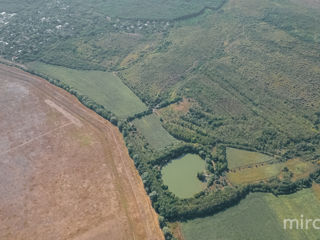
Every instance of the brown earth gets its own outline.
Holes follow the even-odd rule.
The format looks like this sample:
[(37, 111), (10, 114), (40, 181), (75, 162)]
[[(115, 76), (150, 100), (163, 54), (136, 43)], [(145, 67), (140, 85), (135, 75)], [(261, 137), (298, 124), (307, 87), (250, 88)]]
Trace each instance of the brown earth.
[(144, 190), (142, 182), (127, 151), (122, 136), (116, 127), (83, 106), (78, 101), (75, 97), (40, 78), (33, 76), (15, 68), (0, 65), (0, 240), (62, 240), (66, 239), (77, 240), (96, 240), (163, 239), (156, 215)]
[(170, 229), (172, 230), (173, 234), (174, 237), (178, 240), (185, 240), (185, 239), (183, 235), (181, 227), (181, 223), (177, 222), (172, 223), (170, 225)]
[(186, 99), (188, 98), (183, 98), (183, 101), (172, 105), (173, 110), (180, 112), (187, 113), (189, 110), (192, 104), (191, 100)]

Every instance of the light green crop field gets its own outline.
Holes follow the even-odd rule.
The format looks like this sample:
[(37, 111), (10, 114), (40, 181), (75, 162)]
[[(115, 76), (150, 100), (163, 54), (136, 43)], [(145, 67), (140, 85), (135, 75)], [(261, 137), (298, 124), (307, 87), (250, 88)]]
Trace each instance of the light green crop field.
[(244, 240), (242, 239), (251, 240), (267, 240), (271, 239), (276, 240), (294, 240), (299, 239), (312, 240), (319, 239), (319, 233), (315, 230), (311, 229), (307, 230), (283, 230), (283, 218), (300, 218), (301, 213), (307, 218), (318, 218), (320, 214), (319, 200), (316, 196), (313, 189), (306, 189), (294, 194), (277, 197), (271, 194), (257, 193), (251, 194), (244, 200), (240, 202), (240, 204), (225, 211), (209, 217), (198, 219), (182, 223), (182, 230), (185, 240), (191, 240), (195, 239), (200, 240)]
[(191, 240), (195, 239), (200, 240), (245, 240), (268, 240), (287, 239), (282, 229), (282, 225), (278, 223), (277, 216), (274, 215), (264, 199), (265, 194), (251, 194), (238, 205), (216, 215), (204, 218), (197, 219), (183, 223), (182, 224), (182, 230), (185, 240)]
[(228, 147), (226, 152), (228, 163), (229, 168), (232, 169), (239, 167), (260, 163), (272, 160), (273, 158), (267, 155), (261, 153), (249, 151), (233, 148)]
[(162, 175), (164, 183), (168, 186), (169, 190), (179, 197), (182, 198), (186, 198), (191, 197), (202, 190), (202, 184), (197, 177), (197, 173), (203, 171), (205, 168), (205, 162), (198, 155), (192, 154), (187, 154), (182, 157), (173, 160), (167, 165), (162, 169)]
[(144, 116), (143, 118), (134, 120), (134, 124), (146, 139), (151, 146), (156, 149), (160, 149), (175, 143), (177, 140), (168, 133), (162, 126), (159, 118), (155, 115)]
[(108, 72), (76, 70), (37, 62), (28, 65), (30, 68), (40, 73), (52, 78), (57, 79), (65, 83), (75, 89), (80, 93), (87, 96), (103, 106), (108, 110), (112, 112), (121, 118), (127, 117), (146, 110), (147, 109), (143, 102), (125, 85), (122, 82), (118, 77), (113, 74)]
[[(266, 195), (265, 199), (268, 205), (272, 210), (277, 217), (278, 223), (283, 225), (283, 219), (289, 218), (290, 219), (296, 219), (301, 220), (301, 215), (303, 215), (303, 219), (318, 219), (320, 215), (320, 201), (317, 195), (318, 185), (310, 189), (305, 189), (294, 194), (288, 195), (284, 195), (277, 198), (272, 195)], [(320, 239), (319, 230), (315, 230), (310, 223), (308, 231), (304, 222), (304, 229), (302, 230), (300, 229), (286, 230), (287, 235), (289, 239), (296, 240), (304, 239), (307, 240), (316, 240)], [(289, 228), (289, 225), (286, 226)]]

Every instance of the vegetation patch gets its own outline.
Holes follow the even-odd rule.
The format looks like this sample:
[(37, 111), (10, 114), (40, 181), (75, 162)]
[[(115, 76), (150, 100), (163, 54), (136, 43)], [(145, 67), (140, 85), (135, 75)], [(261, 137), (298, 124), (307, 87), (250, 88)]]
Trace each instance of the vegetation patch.
[(91, 71), (77, 70), (36, 62), (35, 63), (29, 64), (30, 68), (53, 79), (57, 79), (68, 85), (84, 96), (88, 96), (99, 104), (104, 106), (107, 110), (111, 111), (119, 117), (124, 118), (146, 110), (147, 108), (133, 92), (125, 85), (122, 82), (119, 78), (112, 73), (99, 71)]
[(227, 176), (230, 182), (235, 185), (252, 183), (257, 182), (262, 180), (266, 180), (272, 177), (279, 175), (284, 164), (280, 163), (276, 163), (278, 164), (266, 164), (262, 166), (256, 167), (249, 167), (244, 169), (238, 170), (234, 170), (227, 173)]
[(205, 161), (195, 154), (187, 154), (179, 158), (173, 160), (162, 168), (162, 175), (164, 184), (168, 186), (170, 191), (176, 195), (181, 198), (186, 198), (191, 197), (195, 194), (199, 192), (203, 189), (203, 185), (197, 177), (197, 173), (204, 171), (205, 167)]
[(239, 149), (227, 147), (226, 151), (226, 155), (229, 169), (233, 169), (237, 168), (251, 165), (269, 161), (273, 160), (273, 157), (257, 152), (250, 151)]
[(294, 159), (291, 159), (286, 162), (285, 165), (288, 169), (288, 170), (292, 172), (294, 181), (295, 180), (300, 178), (304, 178), (306, 177), (313, 171), (317, 168), (319, 168), (319, 166), (317, 165), (315, 165), (310, 162), (302, 161), (301, 159), (297, 158)]
[(162, 126), (159, 117), (153, 114), (152, 114), (139, 119), (137, 119), (133, 120), (134, 124), (146, 139), (149, 144), (154, 148), (156, 149), (160, 149), (178, 142), (177, 141), (177, 140), (168, 133)]
[(256, 164), (252, 166), (244, 167), (246, 168), (236, 169), (231, 170), (226, 174), (230, 182), (235, 185), (242, 184), (249, 184), (254, 183), (260, 181), (264, 181), (269, 179), (273, 177), (278, 177), (282, 179), (290, 179), (290, 181), (296, 181), (300, 179), (307, 178), (311, 172), (316, 171), (314, 170), (320, 167), (310, 162), (304, 162), (297, 158), (295, 159), (291, 159), (286, 162), (272, 163), (274, 164), (264, 163)]

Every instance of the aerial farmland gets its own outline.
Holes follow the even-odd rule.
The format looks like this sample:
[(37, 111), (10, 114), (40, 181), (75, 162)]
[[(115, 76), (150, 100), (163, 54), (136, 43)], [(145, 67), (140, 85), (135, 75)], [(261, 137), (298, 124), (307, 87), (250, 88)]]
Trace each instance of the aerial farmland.
[(317, 240), (319, 219), (320, 147), (320, 0), (86, 0), (0, 0), (0, 240), (158, 240), (260, 240), (264, 239), (287, 240)]
[(1, 117), (0, 124), (2, 131), (0, 143), (1, 154), (0, 185), (0, 214), (1, 218), (0, 239), (121, 239), (163, 239), (158, 223), (158, 219), (144, 190), (143, 185), (125, 147), (122, 137), (117, 128), (93, 112), (82, 106), (74, 97), (60, 89), (49, 84), (46, 80), (26, 74), (22, 71), (2, 65), (0, 67), (1, 103), (6, 102), (6, 106), (1, 109)]

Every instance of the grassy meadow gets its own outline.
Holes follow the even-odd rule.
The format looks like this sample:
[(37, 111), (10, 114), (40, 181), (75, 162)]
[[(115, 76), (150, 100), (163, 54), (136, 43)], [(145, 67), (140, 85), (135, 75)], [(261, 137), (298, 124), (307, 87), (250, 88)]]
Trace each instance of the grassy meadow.
[(293, 174), (293, 178), (294, 180), (307, 177), (310, 173), (319, 168), (319, 165), (315, 165), (309, 162), (303, 161), (302, 161), (298, 158), (294, 158), (296, 159), (291, 159), (284, 163), (284, 164)]
[(219, 239), (228, 240), (257, 240), (271, 239), (276, 240), (298, 240), (302, 239), (309, 240), (314, 240), (319, 238), (317, 230), (283, 230), (283, 218), (300, 218), (301, 213), (307, 218), (318, 218), (320, 215), (320, 200), (317, 196), (314, 188), (311, 189), (306, 189), (294, 194), (276, 197), (272, 194), (256, 193), (250, 195), (236, 206), (214, 215), (214, 216), (192, 220), (181, 224), (183, 236), (187, 240), (191, 240), (195, 239), (202, 240), (215, 240)]
[(153, 148), (158, 150), (170, 145), (171, 145), (177, 142), (177, 140), (170, 135), (162, 126), (159, 117), (153, 114), (154, 115), (149, 115), (144, 117), (140, 119), (136, 119), (134, 120), (134, 124), (146, 139), (147, 141)]
[(120, 79), (112, 73), (99, 71), (87, 71), (70, 69), (58, 66), (50, 65), (38, 62), (29, 64), (29, 67), (34, 70), (49, 77), (62, 81), (76, 90), (80, 93), (89, 97), (105, 107), (107, 109), (115, 114), (120, 118), (124, 118), (146, 110), (146, 106), (141, 101), (126, 85), (124, 85)]
[(265, 154), (260, 153), (256, 152), (239, 149), (227, 147), (226, 151), (226, 155), (229, 169), (232, 169), (245, 166), (256, 164), (269, 161), (274, 159), (272, 157)]
[(269, 179), (269, 178), (274, 177), (280, 174), (283, 164), (279, 163), (275, 164), (268, 164), (263, 166), (246, 168), (232, 172), (227, 173), (227, 176), (231, 183), (235, 185), (243, 184), (247, 184)]
[(311, 172), (319, 168), (320, 167), (309, 162), (305, 162), (298, 159), (291, 159), (286, 162), (282, 163), (277, 163), (269, 164), (267, 163), (262, 165), (243, 168), (239, 170), (234, 170), (227, 173), (227, 176), (230, 182), (235, 185), (248, 184), (257, 182), (269, 179), (273, 177), (281, 177), (281, 172), (286, 166), (292, 174), (292, 180), (295, 181), (299, 179), (308, 177)]
[(187, 154), (177, 159), (173, 159), (172, 161), (162, 168), (162, 176), (164, 184), (168, 186), (169, 190), (179, 197), (182, 198), (186, 198), (191, 197), (195, 194), (201, 191), (203, 188), (202, 184), (197, 177), (197, 172), (202, 172), (205, 168), (205, 164), (204, 160), (197, 155), (193, 154)]

